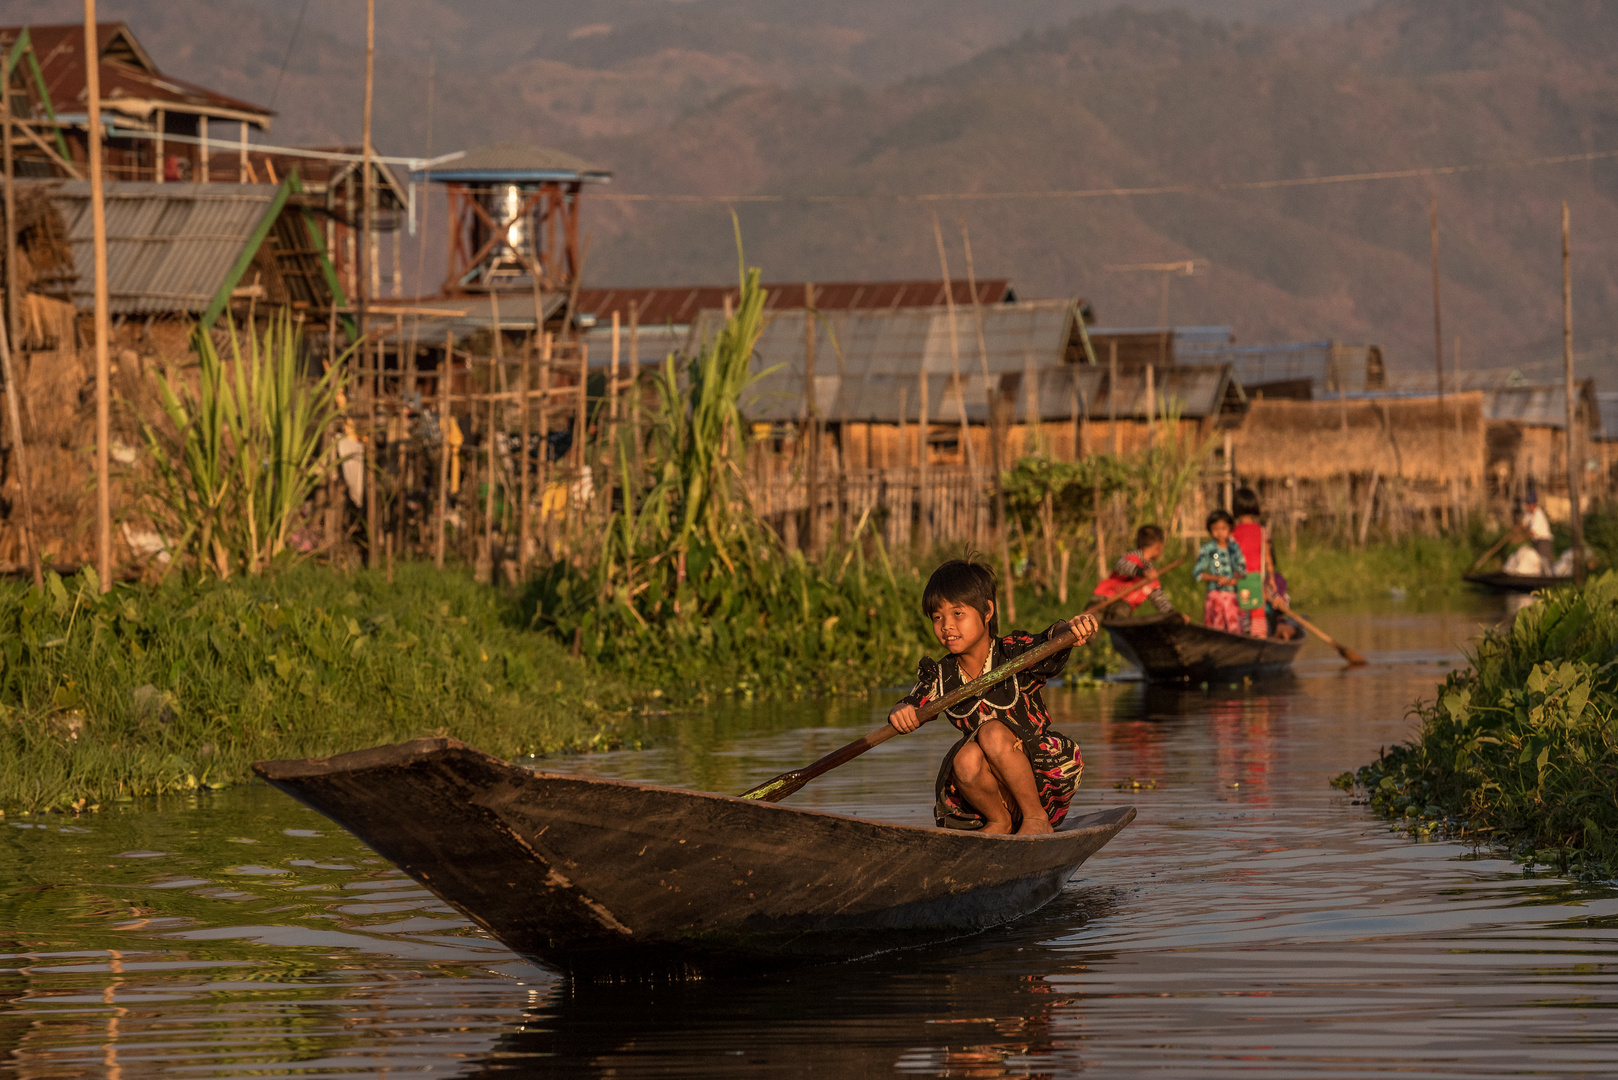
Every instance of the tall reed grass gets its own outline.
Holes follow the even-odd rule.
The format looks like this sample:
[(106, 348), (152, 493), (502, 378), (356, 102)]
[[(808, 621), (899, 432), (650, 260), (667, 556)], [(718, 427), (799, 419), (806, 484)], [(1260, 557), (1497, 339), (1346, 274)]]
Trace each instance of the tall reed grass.
[(664, 685), (675, 697), (770, 689), (842, 691), (904, 677), (924, 643), (918, 609), (920, 583), (917, 571), (897, 573), (874, 530), (840, 539), (816, 565), (797, 550), (788, 551), (750, 505), (744, 482), (748, 435), (738, 407), (762, 324), (765, 293), (757, 269), (741, 269), (739, 304), (719, 332), (684, 366), (668, 357), (661, 370), (646, 444), (637, 456), (625, 442), (613, 448), (617, 503), (605, 522), (596, 559), (585, 567), (559, 560), (534, 578), (527, 592), (530, 625), (548, 630), (605, 668)]

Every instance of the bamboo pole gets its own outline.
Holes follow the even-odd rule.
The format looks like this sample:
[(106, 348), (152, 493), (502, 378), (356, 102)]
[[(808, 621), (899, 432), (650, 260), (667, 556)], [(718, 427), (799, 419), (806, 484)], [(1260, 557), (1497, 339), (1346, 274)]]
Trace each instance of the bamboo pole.
[[(530, 395), (532, 388), (533, 347), (524, 350), (521, 366), (521, 446), (517, 456), (520, 468), (517, 558), (519, 577), (526, 577), (531, 545), (531, 505), (532, 499), (530, 458), (532, 438), (532, 417), (533, 403)], [(537, 328), (536, 336), (543, 333), (542, 328)]]
[(539, 376), (541, 396), (539, 417), (540, 445), (538, 481), (542, 511), (540, 528), (542, 537), (546, 539), (548, 552), (549, 522), (543, 513), (546, 495), (550, 481), (550, 382), (554, 338), (549, 332), (543, 332), (540, 339), (540, 361)]
[(449, 410), (450, 389), (453, 367), (453, 332), (446, 332), (444, 359), (439, 371), (438, 382), (439, 419), (441, 434), (438, 469), (435, 532), (434, 560), (436, 568), (442, 570), (444, 565), (449, 468), (451, 450), (449, 437), (452, 420)]
[(819, 552), (820, 513), (819, 456), (820, 428), (815, 375), (816, 346), (815, 305), (815, 287), (811, 282), (804, 285), (805, 322), (804, 331), (804, 392), (805, 476), (807, 540), (804, 546), (807, 555), (813, 559)]
[(5, 80), (0, 85), (0, 115), (4, 116), (3, 143), (6, 281), (6, 308), (0, 324), (0, 375), (4, 380), (13, 446), (17, 461), (20, 499), (23, 512), (23, 542), (35, 588), (43, 588), (42, 570), (33, 511), (28, 455), (20, 422), (19, 395), (10, 346), (17, 323), (17, 270), (15, 176), (9, 54), (0, 54), (0, 72)]
[(633, 451), (632, 461), (634, 475), (639, 476), (641, 468), (641, 442), (640, 417), (641, 395), (639, 381), (641, 374), (639, 347), (639, 301), (631, 300), (629, 307), (629, 333), (630, 367), (632, 374), (632, 383), (630, 388), (629, 413)]
[(984, 378), (988, 409), (992, 467), (994, 475), (996, 517), (1008, 627), (1016, 622), (1015, 588), (1009, 545), (1008, 525), (1005, 504), (1002, 468), (1001, 430), (995, 401), (996, 391), (989, 370), (980, 299), (976, 286), (975, 271), (968, 229), (962, 220), (963, 250), (972, 302), (981, 371)]
[(23, 513), (23, 538), (31, 574), (36, 588), (43, 588), (44, 584), (33, 510), (28, 454), (24, 441), (18, 404), (19, 395), (9, 341), (4, 322), (0, 322), (0, 375), (5, 381), (6, 403), (17, 464), (20, 495)]
[(358, 253), (360, 266), (357, 276), (358, 329), (362, 343), (361, 369), (371, 368), (365, 380), (367, 429), (364, 441), (367, 545), (367, 565), (374, 570), (379, 564), (380, 511), (376, 472), (377, 373), (380, 366), (380, 345), (373, 346), (368, 337), (368, 317), (372, 223), (373, 178), (372, 173), (372, 131), (374, 84), (375, 0), (366, 0), (366, 42), (364, 75), (361, 198), (361, 240)]
[[(1430, 200), (1431, 271), (1432, 287), (1435, 352), (1436, 402), (1439, 418), (1438, 431), (1439, 437), (1440, 477), (1444, 480), (1449, 480), (1449, 460), (1447, 430), (1444, 421), (1444, 400), (1445, 394), (1443, 337), (1442, 333), (1438, 221), (1438, 202), (1435, 194)], [(1442, 529), (1448, 531), (1447, 508), (1441, 503)]]
[(95, 463), (97, 492), (97, 569), (102, 593), (110, 591), (112, 575), (109, 442), (110, 438), (110, 338), (106, 225), (104, 198), (99, 73), (99, 50), (96, 15), (96, 0), (85, 0), (85, 34), (87, 93), (87, 136), (93, 225), (96, 429)]
[(1112, 455), (1115, 459), (1121, 456), (1121, 447), (1117, 408), (1118, 392), (1118, 343), (1116, 337), (1109, 339), (1108, 409), (1108, 416), (1112, 447)]
[(489, 375), (487, 485), (485, 495), (484, 544), (487, 557), (492, 568), (493, 556), (493, 507), (495, 476), (495, 444), (498, 438), (497, 430), (505, 425), (497, 425), (496, 399), (496, 385), (504, 382), (503, 345), (503, 330), (500, 318), (498, 293), (491, 288), (489, 295), (491, 303), (492, 336), (491, 343), (492, 356)]
[(13, 137), (13, 118), (11, 98), (11, 70), (9, 52), (0, 53), (0, 74), (4, 75), (0, 87), (0, 113), (3, 117), (3, 195), (6, 226), (5, 249), (5, 281), (6, 305), (4, 315), (8, 339), (14, 339), (18, 318), (17, 293), (17, 239)]
[(1583, 456), (1576, 430), (1578, 412), (1574, 368), (1572, 325), (1572, 298), (1570, 244), (1570, 216), (1567, 202), (1563, 200), (1561, 210), (1564, 381), (1566, 405), (1566, 449), (1574, 578), (1577, 585), (1582, 586), (1585, 580), (1584, 538), (1580, 497), (1580, 485)]
[(613, 309), (611, 323), (611, 347), (608, 384), (608, 433), (607, 444), (608, 466), (616, 455), (616, 446), (618, 419), (618, 386), (620, 375), (621, 318), (619, 310)]
[(576, 411), (575, 444), (576, 462), (581, 474), (588, 466), (588, 460), (585, 453), (585, 445), (587, 437), (588, 409), (587, 390), (588, 368), (587, 345), (576, 334), (574, 340), (579, 351), (578, 370), (578, 382), (576, 390)]
[(918, 464), (917, 475), (918, 515), (919, 535), (918, 539), (920, 556), (924, 559), (929, 557), (933, 544), (932, 526), (928, 496), (930, 476), (929, 447), (929, 381), (924, 358), (918, 373), (918, 427), (917, 446)]
[[(415, 390), (415, 357), (413, 347), (408, 356), (403, 358), (398, 414), (399, 438), (396, 450), (396, 461), (399, 489), (396, 538), (392, 550), (402, 559), (406, 553), (406, 537), (410, 484), (408, 472), (409, 417), (410, 399)], [(403, 314), (395, 317), (395, 340), (397, 349), (404, 349)]]
[(933, 211), (932, 222), (944, 285), (944, 293), (950, 332), (951, 368), (952, 383), (955, 389), (959, 411), (960, 440), (967, 467), (976, 488), (979, 481), (977, 463), (970, 435), (960, 365), (956, 308), (953, 296), (953, 289), (941, 227), (937, 214)]

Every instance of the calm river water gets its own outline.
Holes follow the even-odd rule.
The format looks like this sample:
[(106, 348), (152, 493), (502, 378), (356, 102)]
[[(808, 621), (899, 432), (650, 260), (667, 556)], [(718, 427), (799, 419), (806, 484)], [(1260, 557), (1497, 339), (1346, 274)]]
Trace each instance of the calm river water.
[[(1057, 903), (1014, 926), (941, 947), (748, 979), (578, 993), (507, 952), (325, 820), (262, 785), (177, 804), (74, 818), (7, 818), (0, 827), (0, 1070), (23, 1077), (530, 1074), (589, 1077), (1234, 1075), (1363, 1076), (1607, 1075), (1618, 1068), (1618, 890), (1575, 886), (1448, 843), (1412, 843), (1326, 784), (1408, 732), (1407, 705), (1432, 687), (1491, 613), (1339, 615), (1327, 627), (1372, 657), (1371, 668), (1345, 673), (1330, 650), (1311, 644), (1294, 679), (1272, 686), (1161, 694), (1130, 684), (1049, 693), (1058, 724), (1082, 744), (1087, 767), (1075, 811), (1133, 802), (1139, 819), (1083, 868)], [(715, 712), (642, 749), (546, 764), (587, 773), (734, 792), (833, 748), (882, 717), (884, 702), (771, 706)], [(932, 775), (951, 734), (937, 725), (880, 749), (795, 796), (799, 804), (889, 820), (928, 822)]]

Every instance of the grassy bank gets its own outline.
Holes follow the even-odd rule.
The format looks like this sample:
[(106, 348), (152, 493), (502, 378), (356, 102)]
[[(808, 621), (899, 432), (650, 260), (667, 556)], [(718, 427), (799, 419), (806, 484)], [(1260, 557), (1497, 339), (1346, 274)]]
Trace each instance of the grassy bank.
[(1527, 861), (1548, 863), (1584, 876), (1608, 878), (1618, 875), (1618, 749), (1613, 714), (1618, 705), (1618, 574), (1608, 573), (1592, 580), (1584, 590), (1559, 590), (1518, 615), (1511, 627), (1485, 635), (1469, 668), (1449, 675), (1434, 701), (1418, 703), (1419, 732), (1411, 742), (1384, 752), (1378, 760), (1334, 781), (1340, 787), (1362, 786), (1376, 810), (1423, 833), (1435, 831), (1504, 847)]
[(147, 588), (120, 587), (101, 597), (90, 580), (51, 578), (44, 593), (15, 584), (0, 589), (0, 809), (61, 808), (243, 781), (254, 759), (320, 755), (447, 730), (494, 753), (513, 755), (600, 745), (612, 738), (611, 715), (629, 708), (630, 693), (620, 680), (597, 678), (552, 638), (515, 626), (515, 604), (463, 575), (404, 565), (394, 586), (375, 573), (346, 574), (306, 565), (272, 577)]

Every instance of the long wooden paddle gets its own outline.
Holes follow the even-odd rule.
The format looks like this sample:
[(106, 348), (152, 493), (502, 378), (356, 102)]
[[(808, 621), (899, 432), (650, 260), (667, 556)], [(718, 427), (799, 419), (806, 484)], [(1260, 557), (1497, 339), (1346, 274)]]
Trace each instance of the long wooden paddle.
[(1284, 614), (1293, 619), (1328, 645), (1335, 649), (1349, 666), (1366, 666), (1369, 662), (1364, 656), (1351, 648), (1340, 643), (1303, 617), (1293, 612), (1287, 604), (1276, 597), (1274, 603)]
[[(850, 761), (900, 733), (890, 723), (798, 770), (781, 774), (743, 794), (742, 798), (776, 802), (798, 791), (812, 780)], [(956, 690), (917, 710), (918, 721), (924, 724), (959, 702), (976, 696), (1014, 674), (1076, 644), (1076, 639), (1070, 630), (1063, 630), (1049, 641), (1002, 666), (981, 675)]]
[(1106, 607), (1110, 604), (1134, 593), (1153, 581), (1160, 581), (1161, 577), (1189, 560), (1191, 556), (1187, 555), (1177, 559), (1165, 566), (1154, 570), (1140, 579), (1140, 584), (1121, 593), (1094, 601), (1084, 610), (1084, 614), (1091, 614)]
[(1475, 572), (1514, 538), (1522, 538), (1518, 529), (1514, 528), (1509, 530), (1490, 548), (1482, 555), (1463, 573), (1463, 578)]

